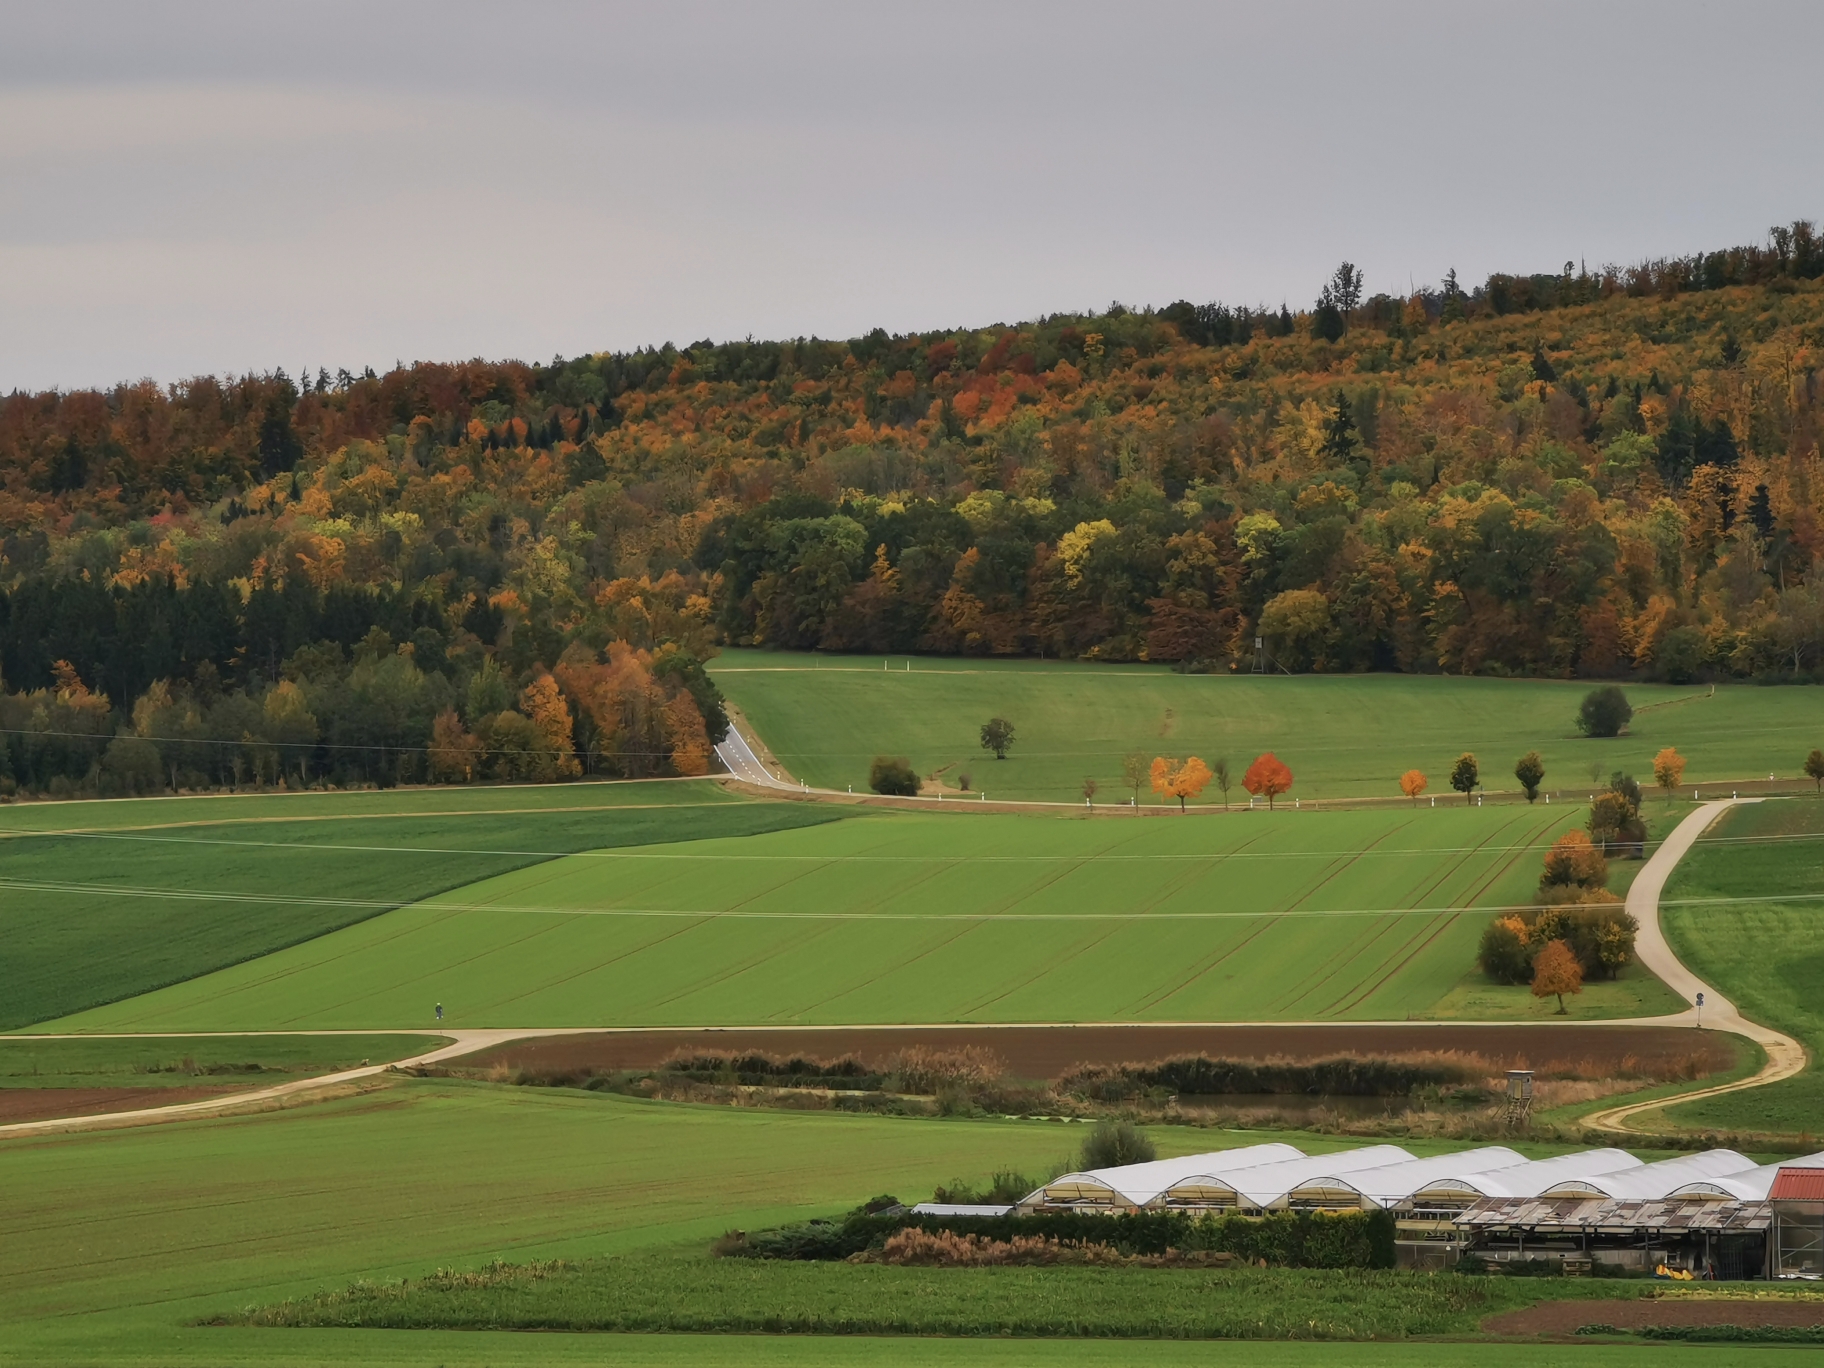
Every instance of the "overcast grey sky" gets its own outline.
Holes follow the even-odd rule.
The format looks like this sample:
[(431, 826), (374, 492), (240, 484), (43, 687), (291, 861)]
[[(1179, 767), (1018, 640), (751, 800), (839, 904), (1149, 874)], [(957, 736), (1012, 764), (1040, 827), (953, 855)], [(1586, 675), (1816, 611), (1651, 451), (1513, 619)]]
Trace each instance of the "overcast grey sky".
[(1823, 4), (992, 4), (776, 4), (166, 3), (0, 2), (0, 390), (282, 367), (385, 367), (398, 359), (568, 355), (661, 342), (981, 324), (1064, 309), (1188, 299), (1307, 304), (1339, 258), (1362, 264), (1370, 292), (1497, 270), (1547, 270), (1760, 240), (1771, 223), (1824, 215)]

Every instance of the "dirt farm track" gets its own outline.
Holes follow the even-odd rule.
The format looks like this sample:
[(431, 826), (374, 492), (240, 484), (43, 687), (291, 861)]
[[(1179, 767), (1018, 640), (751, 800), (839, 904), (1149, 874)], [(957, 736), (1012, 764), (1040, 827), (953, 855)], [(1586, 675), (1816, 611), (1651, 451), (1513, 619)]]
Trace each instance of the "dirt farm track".
[(653, 1067), (678, 1054), (760, 1054), (830, 1060), (852, 1055), (872, 1066), (907, 1048), (954, 1049), (973, 1045), (998, 1054), (1014, 1077), (1036, 1080), (1055, 1078), (1075, 1064), (1136, 1062), (1199, 1054), (1214, 1058), (1306, 1060), (1341, 1055), (1375, 1056), (1453, 1050), (1476, 1054), (1499, 1068), (1518, 1067), (1611, 1076), (1626, 1060), (1641, 1068), (1691, 1061), (1704, 1073), (1722, 1072), (1736, 1064), (1734, 1037), (1686, 1028), (1642, 1025), (1450, 1024), (1243, 1025), (935, 1026), (864, 1028), (752, 1028), (637, 1030), (536, 1037), (501, 1044), (462, 1059), (463, 1068), (501, 1065), (547, 1070), (609, 1070)]

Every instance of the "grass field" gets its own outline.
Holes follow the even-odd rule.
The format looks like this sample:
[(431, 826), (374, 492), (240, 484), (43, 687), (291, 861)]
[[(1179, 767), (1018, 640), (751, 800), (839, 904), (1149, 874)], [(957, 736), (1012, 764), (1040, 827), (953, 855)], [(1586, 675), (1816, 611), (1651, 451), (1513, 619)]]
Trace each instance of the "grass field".
[[(1112, 1337), (1133, 1339), (1380, 1340), (1475, 1334), (1483, 1317), (1537, 1304), (1543, 1289), (1522, 1279), (1415, 1275), (1406, 1272), (1238, 1268), (1213, 1271), (1136, 1266), (943, 1268), (709, 1258), (700, 1249), (667, 1254), (639, 1254), (572, 1264), (510, 1265), (482, 1273), (390, 1284), (363, 1283), (313, 1298), (264, 1307), (246, 1320), (272, 1326), (365, 1326), (404, 1329), (494, 1329), (991, 1336)], [(1542, 1294), (1557, 1300), (1639, 1296), (1651, 1285), (1567, 1278)]]
[[(1079, 802), (1085, 776), (1099, 780), (1099, 802), (1124, 801), (1121, 756), (1132, 751), (1229, 759), (1241, 801), (1240, 776), (1254, 755), (1272, 749), (1295, 773), (1294, 797), (1399, 796), (1398, 777), (1415, 766), (1427, 774), (1440, 802), (1457, 799), (1447, 784), (1451, 766), (1461, 751), (1475, 752), (1488, 789), (1519, 791), (1511, 770), (1519, 755), (1536, 748), (1546, 763), (1545, 787), (1580, 802), (1587, 798), (1591, 766), (1628, 770), (1651, 784), (1653, 754), (1671, 744), (1688, 758), (1687, 783), (1798, 774), (1805, 753), (1824, 742), (1819, 692), (1801, 687), (1718, 686), (1628, 686), (1637, 714), (1627, 736), (1606, 740), (1583, 739), (1573, 725), (1588, 682), (1386, 675), (1334, 676), (1188, 676), (1159, 666), (946, 659), (880, 659), (729, 650), (711, 664), (717, 681), (790, 773), (816, 786), (864, 790), (874, 755), (907, 755), (921, 775), (943, 769), (947, 785), (965, 772), (992, 798)], [(1018, 736), (1008, 759), (998, 762), (978, 746), (978, 726), (996, 714), (1014, 721)], [(1213, 785), (1202, 801), (1222, 802)], [(1157, 801), (1143, 785), (1140, 802)]]
[(832, 820), (842, 815), (828, 808), (735, 802), (713, 783), (561, 786), (553, 788), (37, 804), (0, 808), (0, 1029), (9, 1029), (127, 997), (271, 952), (430, 895), (582, 849), (672, 841), (709, 834), (735, 835)]
[[(1680, 959), (1730, 997), (1740, 1011), (1752, 1019), (1786, 1031), (1805, 1045), (1814, 1063), (1802, 1076), (1765, 1087), (1670, 1109), (1669, 1116), (1680, 1125), (1824, 1134), (1824, 1074), (1815, 1066), (1824, 1049), (1824, 893), (1824, 801), (1813, 798), (1746, 805), (1729, 811), (1681, 863), (1665, 891), (1668, 907), (1661, 913), (1668, 941)], [(1708, 899), (1755, 898), (1767, 901), (1704, 903)]]
[[(1572, 813), (1515, 806), (1096, 821), (1028, 815), (863, 813), (841, 822), (758, 835), (589, 852), (495, 877), (238, 966), (60, 1021), (58, 1029), (153, 1031), (422, 1027), (440, 1000), (449, 1026), (1173, 1020), (1398, 1019), (1428, 1011), (1468, 977), (1485, 916), (1454, 909), (1528, 902), (1543, 849)], [(1576, 1002), (1579, 1016), (1631, 1014), (1672, 1005), (1652, 979), (1594, 985)], [(1545, 1011), (1521, 988), (1508, 994), (1517, 1014)], [(792, 804), (754, 811), (829, 812)]]
[[(1333, 1346), (1114, 1345), (899, 1340), (841, 1341), (704, 1336), (624, 1337), (204, 1328), (195, 1320), (344, 1286), (355, 1278), (389, 1279), (515, 1260), (697, 1252), (719, 1232), (836, 1212), (884, 1190), (916, 1198), (956, 1174), (983, 1175), (1004, 1164), (1042, 1170), (1073, 1149), (1082, 1128), (1043, 1122), (946, 1122), (689, 1107), (569, 1092), (406, 1080), (357, 1098), (231, 1120), (0, 1142), (0, 1364), (213, 1364), (777, 1364), (798, 1363), (977, 1364), (1648, 1364), (1679, 1354), (1678, 1347), (1556, 1350), (1534, 1346)], [(1157, 1128), (1152, 1134), (1168, 1156), (1279, 1137), (1321, 1150), (1314, 1138)], [(1754, 1359), (1769, 1365), (1800, 1361), (1770, 1349)]]

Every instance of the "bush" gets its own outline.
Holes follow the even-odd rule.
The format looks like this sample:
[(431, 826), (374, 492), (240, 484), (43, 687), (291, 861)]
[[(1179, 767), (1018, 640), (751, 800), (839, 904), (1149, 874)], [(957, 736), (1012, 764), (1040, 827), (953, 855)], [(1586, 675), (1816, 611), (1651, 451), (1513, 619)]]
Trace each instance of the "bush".
[(920, 786), (919, 779), (906, 757), (893, 757), (877, 756), (872, 763), (869, 775), (869, 786), (876, 794), (897, 796), (917, 796)]
[(1140, 1095), (1151, 1089), (1186, 1095), (1239, 1095), (1405, 1096), (1421, 1088), (1465, 1081), (1473, 1072), (1458, 1061), (1439, 1057), (1397, 1058), (1345, 1055), (1305, 1062), (1214, 1059), (1204, 1056), (1176, 1057), (1148, 1065), (1084, 1066), (1059, 1079), (1058, 1089), (1099, 1101), (1118, 1101)]
[(1499, 983), (1514, 984), (1530, 982), (1532, 977), (1530, 935), (1521, 917), (1509, 915), (1495, 919), (1485, 929), (1478, 950), (1478, 965), (1489, 978)]
[(1085, 1171), (1153, 1161), (1156, 1157), (1156, 1148), (1149, 1138), (1129, 1121), (1105, 1121), (1098, 1124), (1083, 1144), (1081, 1158)]
[(731, 1256), (800, 1260), (843, 1260), (869, 1249), (882, 1250), (890, 1238), (907, 1229), (1008, 1243), (1038, 1238), (1063, 1244), (1103, 1246), (1125, 1256), (1162, 1256), (1171, 1250), (1229, 1253), (1246, 1262), (1293, 1268), (1391, 1268), (1394, 1264), (1395, 1219), (1389, 1210), (1335, 1212), (1275, 1211), (1258, 1218), (1212, 1213), (1195, 1217), (1185, 1212), (1155, 1211), (1119, 1214), (1048, 1212), (992, 1217), (917, 1216), (905, 1211), (869, 1215), (857, 1211), (840, 1222), (818, 1221), (717, 1241), (716, 1252)]
[(1607, 685), (1592, 690), (1586, 695), (1581, 705), (1578, 721), (1579, 730), (1588, 737), (1617, 737), (1631, 719), (1633, 710), (1622, 689), (1615, 685)]

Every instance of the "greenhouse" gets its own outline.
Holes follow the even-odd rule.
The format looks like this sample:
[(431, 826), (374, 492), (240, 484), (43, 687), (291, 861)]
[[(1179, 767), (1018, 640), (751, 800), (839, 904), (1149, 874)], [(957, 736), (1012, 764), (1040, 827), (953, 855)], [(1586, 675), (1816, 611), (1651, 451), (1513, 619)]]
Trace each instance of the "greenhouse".
[[(1492, 1263), (1556, 1261), (1575, 1273), (1599, 1264), (1704, 1277), (1817, 1276), (1818, 1193), (1824, 1193), (1824, 1152), (1777, 1164), (1760, 1164), (1732, 1150), (1718, 1149), (1647, 1163), (1620, 1149), (1592, 1149), (1533, 1161), (1501, 1145), (1418, 1158), (1399, 1146), (1380, 1144), (1310, 1156), (1290, 1145), (1274, 1143), (1061, 1175), (999, 1213), (1172, 1211), (1258, 1217), (1277, 1211), (1387, 1211), (1396, 1221), (1396, 1250), (1402, 1264), (1448, 1268), (1470, 1258)], [(1776, 1213), (1781, 1190), (1807, 1193), (1807, 1205)]]

